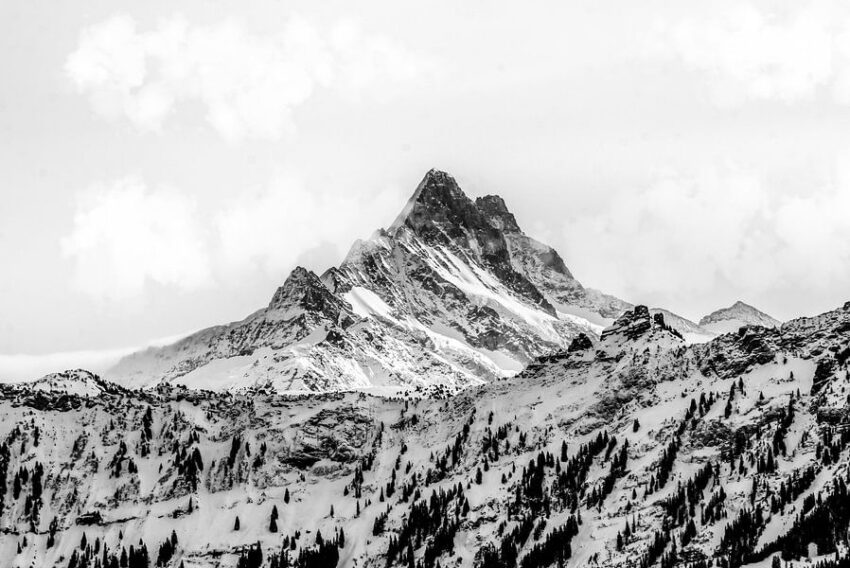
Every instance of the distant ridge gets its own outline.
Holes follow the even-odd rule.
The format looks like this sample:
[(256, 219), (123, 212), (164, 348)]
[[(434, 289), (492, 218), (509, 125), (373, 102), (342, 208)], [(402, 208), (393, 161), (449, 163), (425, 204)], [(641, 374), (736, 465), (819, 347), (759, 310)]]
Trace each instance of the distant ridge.
[(732, 332), (745, 325), (757, 325), (770, 328), (779, 326), (782, 322), (746, 303), (740, 300), (728, 307), (717, 310), (701, 318), (699, 322), (700, 326), (717, 333)]

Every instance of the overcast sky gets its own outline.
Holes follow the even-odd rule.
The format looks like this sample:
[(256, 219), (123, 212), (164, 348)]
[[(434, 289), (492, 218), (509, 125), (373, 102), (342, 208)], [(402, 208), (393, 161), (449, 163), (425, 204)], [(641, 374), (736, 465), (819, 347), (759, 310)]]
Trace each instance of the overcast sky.
[(662, 306), (693, 319), (740, 298), (782, 319), (831, 309), (850, 299), (850, 14), (839, 2), (469, 2), (192, 2), (76, 2), (1, 2), (0, 14), (0, 377), (29, 375), (50, 368), (112, 356), (122, 350), (247, 315), (265, 304), (295, 264), (319, 271), (341, 260), (352, 241), (390, 224), (426, 170), (435, 167), (452, 172), (469, 195), (501, 194), (526, 232), (556, 247), (580, 281), (630, 301)]

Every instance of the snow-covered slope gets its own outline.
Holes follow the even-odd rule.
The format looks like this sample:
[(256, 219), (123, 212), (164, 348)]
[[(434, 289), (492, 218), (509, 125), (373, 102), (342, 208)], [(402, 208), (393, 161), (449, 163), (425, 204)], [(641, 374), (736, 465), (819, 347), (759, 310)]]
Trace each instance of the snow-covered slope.
[(651, 308), (651, 314), (660, 313), (664, 318), (667, 324), (678, 331), (683, 337), (687, 343), (703, 343), (717, 336), (718, 334), (703, 327), (688, 319), (662, 308)]
[(96, 397), (115, 386), (90, 372), (82, 369), (76, 369), (47, 375), (35, 381), (23, 385), (35, 392), (40, 392), (71, 395), (85, 398)]
[(699, 325), (715, 334), (735, 332), (741, 327), (747, 325), (756, 325), (766, 327), (778, 327), (782, 322), (741, 301), (737, 301), (732, 306), (714, 311), (700, 320)]
[[(448, 397), (438, 389), (415, 388), (386, 399), (359, 392), (285, 396), (262, 389), (236, 393), (197, 391), (166, 383), (148, 391), (129, 391), (80, 372), (44, 380), (45, 389), (22, 385), (0, 387), (0, 558), (3, 566), (90, 566), (147, 550), (150, 563), (175, 568), (248, 566), (351, 567), (421, 567), (534, 568), (545, 566), (768, 566), (776, 553), (793, 562), (811, 552), (824, 561), (843, 550), (850, 522), (846, 491), (850, 466), (847, 395), (850, 352), (850, 302), (834, 312), (791, 321), (778, 328), (752, 327), (689, 346), (662, 316), (640, 306), (624, 313), (595, 340), (578, 334), (563, 351), (538, 358), (522, 372)], [(394, 318), (388, 302), (355, 290), (350, 312)], [(73, 384), (101, 385), (97, 397)]]
[(276, 293), (269, 305), (239, 322), (204, 330), (165, 348), (154, 348), (125, 358), (104, 376), (126, 386), (150, 386), (163, 381), (199, 388), (234, 390), (263, 384), (279, 392), (328, 390), (438, 384), (458, 389), (515, 373), (536, 357), (564, 349), (579, 332), (595, 336), (630, 304), (584, 287), (572, 275), (556, 251), (524, 234), (500, 197), (487, 196), (474, 201), (464, 194), (450, 175), (434, 170), (429, 171), (390, 228), (354, 244), (344, 261), (320, 276), (298, 267)]

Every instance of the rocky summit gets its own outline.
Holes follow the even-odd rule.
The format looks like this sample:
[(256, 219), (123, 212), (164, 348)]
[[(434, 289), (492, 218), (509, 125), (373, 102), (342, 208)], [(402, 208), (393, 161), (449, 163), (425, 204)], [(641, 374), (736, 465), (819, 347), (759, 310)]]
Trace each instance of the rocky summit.
[(526, 235), (501, 197), (468, 198), (451, 176), (431, 170), (393, 224), (354, 245), (342, 263), (321, 275), (297, 267), (276, 291), (268, 305), (239, 322), (203, 330), (172, 345), (131, 355), (102, 377), (81, 369), (55, 373), (30, 383), (0, 387), (0, 566), (82, 568), (529, 568), (562, 567), (636, 568), (847, 567), (850, 525), (850, 302), (827, 313), (781, 323), (741, 301), (696, 323), (663, 309), (631, 304), (582, 286), (556, 251)]

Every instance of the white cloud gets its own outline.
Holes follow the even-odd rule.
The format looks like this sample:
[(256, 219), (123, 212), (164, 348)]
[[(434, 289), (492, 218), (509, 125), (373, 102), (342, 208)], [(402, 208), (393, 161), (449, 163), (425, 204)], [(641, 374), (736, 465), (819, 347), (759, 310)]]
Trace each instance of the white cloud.
[(112, 349), (57, 352), (38, 355), (22, 354), (6, 354), (0, 353), (0, 381), (13, 382), (34, 380), (42, 377), (49, 373), (72, 369), (85, 369), (95, 373), (102, 373), (115, 364), (123, 357), (149, 347), (169, 345), (189, 335), (188, 332), (165, 337), (141, 345)]
[(734, 168), (714, 169), (688, 175), (668, 172), (659, 175), (654, 183), (613, 196), (604, 212), (569, 219), (565, 226), (566, 257), (574, 260), (578, 274), (591, 274), (602, 287), (637, 301), (663, 301), (667, 305), (693, 305), (703, 299), (716, 302), (718, 291), (735, 292), (754, 299), (773, 294), (833, 292), (845, 288), (850, 276), (850, 251), (842, 244), (850, 241), (850, 228), (844, 212), (850, 209), (850, 179), (839, 170), (831, 183), (802, 194), (781, 193), (759, 174)]
[(793, 3), (788, 13), (766, 11), (751, 4), (737, 4), (733, 9), (712, 18), (690, 19), (661, 23), (655, 31), (653, 53), (676, 57), (688, 68), (698, 73), (707, 88), (713, 102), (724, 107), (737, 106), (746, 102), (772, 100), (788, 103), (814, 99), (821, 88), (834, 92), (837, 102), (850, 103), (849, 88), (843, 86), (850, 70), (850, 43), (847, 36), (850, 26), (847, 14), (841, 15), (829, 3), (812, 2), (802, 6)]
[(149, 31), (139, 31), (134, 19), (128, 16), (116, 16), (82, 30), (77, 48), (66, 60), (65, 71), (80, 93), (87, 95), (96, 111), (108, 118), (124, 118), (143, 131), (159, 131), (179, 106), (192, 102), (201, 104), (212, 127), (227, 140), (236, 141), (249, 137), (275, 139), (293, 130), (291, 112), (310, 98), (318, 87), (332, 87), (348, 95), (361, 95), (368, 92), (383, 98), (396, 86), (418, 77), (430, 68), (429, 64), (387, 38), (367, 36), (355, 23), (339, 23), (326, 33), (299, 16), (291, 18), (279, 35), (251, 35), (232, 22), (211, 26), (192, 25), (180, 16), (173, 16)]
[(396, 213), (400, 205), (398, 193), (389, 189), (379, 190), (350, 187), (325, 187), (317, 191), (309, 189), (299, 177), (291, 173), (285, 173), (280, 175), (265, 188), (250, 195), (243, 195), (222, 209), (215, 218), (215, 228), (219, 238), (222, 272), (226, 275), (244, 275), (246, 271), (257, 268), (271, 275), (278, 275), (294, 267), (306, 251), (322, 251), (330, 245), (339, 253), (344, 253), (351, 244), (354, 236), (381, 226)]
[(395, 95), (401, 86), (410, 84), (419, 79), (434, 76), (435, 70), (432, 62), (428, 59), (414, 56), (387, 38), (380, 36), (368, 36), (356, 21), (349, 20), (338, 22), (331, 30), (329, 36), (329, 44), (337, 62), (335, 80), (335, 84), (339, 92), (356, 98), (368, 93), (383, 101)]
[(129, 177), (107, 184), (97, 184), (78, 195), (77, 208), (71, 233), (60, 241), (63, 253), (75, 262), (74, 284), (82, 291), (96, 298), (118, 301), (139, 296), (149, 281), (186, 290), (194, 290), (210, 284), (211, 275), (208, 252), (203, 231), (192, 200), (175, 190), (167, 188), (150, 189), (139, 178)]
[(139, 178), (129, 177), (106, 184), (98, 184), (80, 193), (72, 231), (60, 241), (62, 250), (74, 263), (74, 281), (77, 288), (98, 301), (115, 303), (143, 297), (150, 283), (188, 292), (212, 285), (238, 285), (248, 278), (263, 276), (281, 279), (297, 264), (306, 262), (312, 269), (337, 262), (358, 235), (365, 236), (392, 217), (401, 206), (399, 193), (391, 189), (355, 188), (348, 182), (311, 190), (297, 175), (287, 173), (278, 176), (263, 189), (241, 192), (238, 197), (210, 207), (215, 213), (207, 216), (199, 216), (193, 200), (175, 188), (150, 188)]

